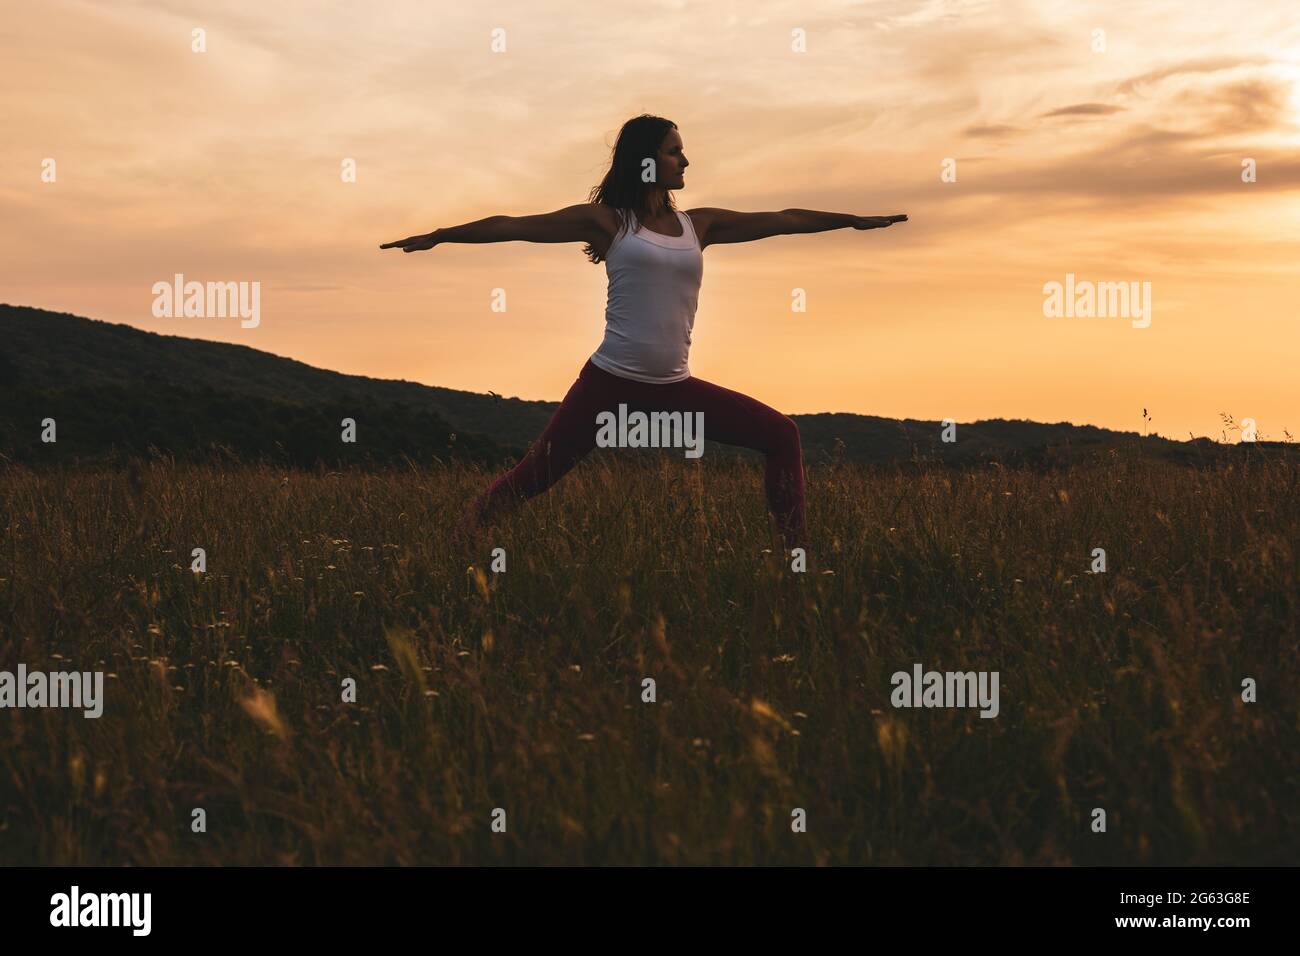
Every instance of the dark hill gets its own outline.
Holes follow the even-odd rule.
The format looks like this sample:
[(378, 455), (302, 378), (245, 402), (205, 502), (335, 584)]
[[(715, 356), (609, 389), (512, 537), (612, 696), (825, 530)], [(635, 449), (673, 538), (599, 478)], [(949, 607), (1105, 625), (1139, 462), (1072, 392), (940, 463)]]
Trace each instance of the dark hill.
[[(538, 434), (559, 403), (498, 397), (407, 382), (341, 374), (242, 346), (147, 332), (132, 327), (32, 308), (0, 304), (0, 455), (15, 462), (89, 461), (158, 451), (182, 458), (230, 455), (299, 465), (392, 464), (463, 458), (494, 465), (521, 453)], [(880, 464), (926, 458), (962, 465), (989, 461), (1036, 466), (1067, 464), (1100, 452), (1140, 443), (1145, 453), (1193, 463), (1245, 450), (1209, 441), (1177, 442), (1085, 426), (997, 420), (957, 424), (957, 443), (942, 443), (940, 423), (838, 413), (793, 415), (799, 425), (808, 463), (832, 459)], [(340, 442), (341, 420), (347, 416), (357, 421), (357, 444)], [(41, 420), (56, 420), (58, 441), (53, 447), (40, 442)], [(708, 454), (733, 451), (709, 442)]]

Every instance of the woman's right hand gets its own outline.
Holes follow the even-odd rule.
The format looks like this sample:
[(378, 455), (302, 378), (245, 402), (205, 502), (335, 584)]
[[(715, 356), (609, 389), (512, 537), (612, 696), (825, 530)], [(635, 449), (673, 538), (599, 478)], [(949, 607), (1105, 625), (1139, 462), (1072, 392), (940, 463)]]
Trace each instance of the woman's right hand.
[(384, 249), (400, 247), (404, 253), (427, 250), (433, 248), (438, 242), (435, 231), (430, 233), (408, 237), (404, 239), (382, 244), (379, 248)]
[(903, 214), (898, 215), (882, 216), (868, 216), (858, 217), (854, 223), (853, 227), (858, 230), (880, 228), (885, 228), (897, 222), (904, 222), (908, 221), (907, 215)]

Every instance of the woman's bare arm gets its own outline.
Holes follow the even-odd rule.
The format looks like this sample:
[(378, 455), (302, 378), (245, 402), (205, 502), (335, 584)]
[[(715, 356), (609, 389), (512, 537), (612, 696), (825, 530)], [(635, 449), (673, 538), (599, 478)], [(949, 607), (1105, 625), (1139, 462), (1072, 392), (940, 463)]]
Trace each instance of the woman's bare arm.
[(455, 226), (436, 229), (432, 232), (382, 244), (381, 249), (400, 248), (405, 252), (421, 251), (443, 242), (480, 243), (523, 241), (544, 243), (573, 242), (597, 243), (611, 235), (612, 211), (600, 204), (587, 202), (574, 205), (549, 213), (525, 216), (498, 215)]
[(701, 247), (711, 244), (746, 242), (773, 236), (818, 232), (848, 227), (859, 229), (883, 228), (898, 222), (907, 221), (907, 215), (878, 216), (878, 217), (800, 209), (788, 209), (777, 212), (747, 213), (718, 208), (704, 207), (688, 211), (699, 235)]

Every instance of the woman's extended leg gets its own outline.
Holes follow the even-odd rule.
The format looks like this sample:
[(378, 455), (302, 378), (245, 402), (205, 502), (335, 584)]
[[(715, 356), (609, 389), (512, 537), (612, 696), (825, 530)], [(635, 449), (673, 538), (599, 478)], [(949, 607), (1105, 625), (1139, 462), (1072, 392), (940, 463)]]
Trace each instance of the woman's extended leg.
[(806, 535), (802, 455), (798, 428), (793, 419), (750, 397), (697, 378), (693, 377), (664, 387), (661, 409), (665, 411), (703, 411), (704, 437), (710, 440), (757, 450), (766, 455), (765, 486), (768, 504), (788, 548), (806, 547)]

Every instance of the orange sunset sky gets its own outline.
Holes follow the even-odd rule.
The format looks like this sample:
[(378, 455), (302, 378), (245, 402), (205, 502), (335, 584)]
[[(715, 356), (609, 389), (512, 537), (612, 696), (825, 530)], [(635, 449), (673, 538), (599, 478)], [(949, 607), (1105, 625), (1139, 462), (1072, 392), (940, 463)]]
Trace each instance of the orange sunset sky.
[[(781, 237), (708, 249), (690, 363), (693, 374), (752, 395), (786, 413), (841, 411), (926, 419), (1026, 418), (1143, 431), (1143, 407), (1160, 435), (1221, 437), (1220, 411), (1257, 421), (1260, 439), (1300, 436), (1300, 325), (1300, 19), (1292, 2), (833, 2), (829, 0), (360, 3), (2, 0), (0, 75), (0, 301), (69, 312), (171, 334), (238, 343), (337, 371), (558, 401), (602, 338), (606, 275), (573, 244), (444, 245), (416, 255), (377, 249), (379, 243), (488, 215), (542, 213), (584, 200), (604, 171), (618, 126), (643, 110), (677, 122), (691, 163), (677, 204), (757, 211), (795, 207), (870, 215), (908, 213), (911, 222), (884, 230)], [(151, 286), (178, 273), (190, 280), (261, 282), (261, 325), (241, 329), (238, 319), (153, 318)], [(1045, 318), (1043, 286), (1070, 273), (1082, 280), (1151, 282), (1151, 327), (1136, 330), (1126, 318)], [(793, 288), (806, 289), (807, 312), (791, 312)], [(491, 311), (492, 289), (506, 290), (508, 312)], [(956, 182), (941, 181), (944, 159), (956, 160)], [(342, 181), (344, 160), (356, 160), (356, 183)], [(1257, 182), (1242, 182), (1244, 159), (1254, 160)], [(42, 183), (43, 161), (53, 158), (57, 179)], [(206, 53), (192, 50), (194, 29), (204, 30)], [(492, 52), (495, 28), (504, 30), (505, 52)]]

